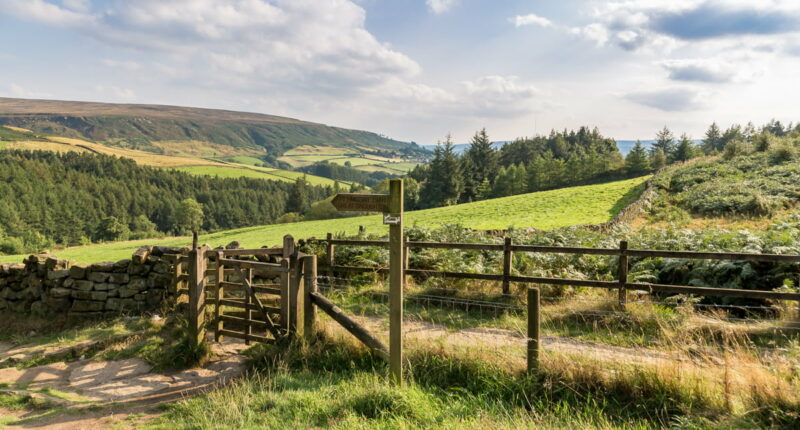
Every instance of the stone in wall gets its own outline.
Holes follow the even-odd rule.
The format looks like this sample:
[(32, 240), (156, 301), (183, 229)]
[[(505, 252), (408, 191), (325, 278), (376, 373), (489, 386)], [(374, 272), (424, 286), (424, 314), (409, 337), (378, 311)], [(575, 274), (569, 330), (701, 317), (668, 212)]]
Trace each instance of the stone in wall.
[(0, 311), (41, 314), (64, 313), (76, 316), (95, 316), (125, 312), (141, 312), (158, 307), (169, 295), (173, 269), (171, 256), (188, 253), (188, 249), (184, 247), (147, 247), (140, 248), (130, 259), (113, 262), (104, 262), (87, 265), (79, 264), (44, 253), (32, 255), (19, 264), (0, 264)]

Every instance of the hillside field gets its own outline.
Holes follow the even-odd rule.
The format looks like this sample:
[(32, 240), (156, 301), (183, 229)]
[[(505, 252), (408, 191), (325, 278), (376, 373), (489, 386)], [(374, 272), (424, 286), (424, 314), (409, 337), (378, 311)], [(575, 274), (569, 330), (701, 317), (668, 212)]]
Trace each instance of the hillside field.
[[(108, 146), (79, 139), (54, 136), (43, 137), (24, 132), (12, 127), (2, 126), (0, 130), (16, 132), (2, 140), (3, 135), (0, 133), (0, 149), (40, 150), (58, 152), (72, 151), (97, 153), (131, 159), (140, 165), (164, 168), (172, 168), (196, 175), (209, 175), (227, 178), (245, 177), (288, 182), (293, 182), (304, 174), (299, 172), (270, 168), (255, 167), (255, 161), (262, 161), (256, 158), (242, 155), (232, 157), (237, 163), (222, 162), (195, 156), (187, 156), (165, 155), (151, 152)], [(328, 178), (306, 174), (306, 178), (311, 185), (333, 186), (335, 181)], [(339, 181), (345, 185), (350, 183)], [(33, 140), (37, 138), (42, 140)]]
[[(433, 226), (444, 224), (456, 224), (475, 229), (503, 229), (508, 227), (550, 229), (582, 224), (599, 224), (609, 220), (624, 207), (637, 198), (649, 176), (607, 183), (558, 189), (458, 205), (410, 212), (406, 214), (406, 225)], [(237, 240), (243, 247), (256, 247), (279, 244), (283, 235), (290, 234), (297, 238), (323, 237), (328, 233), (356, 234), (360, 225), (366, 227), (367, 233), (378, 234), (387, 232), (380, 215), (367, 215), (358, 217), (250, 227), (202, 235), (200, 241), (217, 247)], [(185, 245), (190, 241), (186, 236), (161, 239), (120, 242), (69, 248), (55, 252), (58, 256), (82, 262), (113, 261), (128, 258), (138, 247), (148, 244), (172, 246)], [(24, 256), (20, 255), (0, 256), (0, 263), (21, 262)]]

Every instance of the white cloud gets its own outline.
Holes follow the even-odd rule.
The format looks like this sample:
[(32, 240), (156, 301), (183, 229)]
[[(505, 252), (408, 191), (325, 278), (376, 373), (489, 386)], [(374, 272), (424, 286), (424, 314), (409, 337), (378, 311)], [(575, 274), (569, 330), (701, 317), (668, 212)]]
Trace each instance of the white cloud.
[(35, 91), (31, 91), (24, 87), (15, 83), (11, 83), (8, 87), (9, 93), (12, 97), (25, 98), (50, 98), (54, 96), (51, 93)]
[(459, 0), (426, 0), (426, 3), (429, 9), (435, 14), (442, 14), (447, 12), (458, 3)]
[(472, 80), (462, 81), (450, 88), (439, 88), (421, 84), (410, 84), (400, 81), (395, 81), (375, 90), (374, 98), (387, 101), (387, 108), (402, 110), (407, 107), (413, 110), (413, 114), (422, 117), (437, 116), (467, 118), (516, 118), (534, 111), (544, 102), (543, 94), (537, 87), (514, 76), (503, 76), (491, 75)]
[(531, 13), (526, 15), (518, 15), (514, 17), (509, 19), (516, 27), (531, 25), (535, 25), (543, 27), (552, 27), (553, 23), (549, 19), (539, 16), (535, 14)]
[(698, 110), (706, 106), (710, 96), (710, 92), (690, 87), (670, 87), (670, 88), (636, 91), (626, 94), (624, 97), (630, 101), (639, 104), (667, 112), (678, 112)]
[[(281, 0), (177, 0), (169, 2), (158, 0), (139, 0), (135, 2), (111, 2), (100, 12), (79, 12), (39, 0), (0, 0), (0, 7), (24, 20), (31, 20), (73, 29), (110, 45), (128, 47), (150, 53), (159, 51), (177, 68), (191, 68), (204, 75), (198, 79), (210, 85), (232, 85), (240, 89), (284, 87), (290, 83), (342, 92), (354, 91), (383, 82), (392, 77), (409, 78), (419, 73), (420, 66), (407, 56), (376, 40), (364, 27), (365, 15), (364, 9), (349, 0), (313, 1)], [(121, 64), (105, 63), (110, 66), (125, 66)]]
[(143, 67), (138, 62), (132, 61), (122, 61), (107, 59), (101, 61), (105, 66), (109, 67), (122, 69), (130, 71), (135, 71), (140, 69)]
[[(800, 32), (800, 2), (793, 0), (763, 0), (758, 2), (739, 0), (657, 0), (627, 1), (606, 2), (593, 10), (594, 21), (591, 25), (602, 27), (610, 37), (604, 43), (612, 43), (626, 50), (635, 50), (647, 46), (658, 50), (681, 43), (699, 43), (710, 40), (725, 39), (763, 38), (774, 41), (778, 35)], [(589, 37), (595, 41), (599, 38)]]
[(136, 99), (136, 95), (133, 90), (112, 85), (96, 85), (94, 89), (99, 94), (105, 96), (110, 96), (110, 98), (116, 101), (132, 101)]
[(570, 29), (570, 33), (580, 36), (594, 42), (598, 46), (602, 46), (606, 44), (609, 39), (609, 33), (606, 27), (600, 24), (594, 23), (595, 24), (590, 24), (584, 27), (577, 27)]

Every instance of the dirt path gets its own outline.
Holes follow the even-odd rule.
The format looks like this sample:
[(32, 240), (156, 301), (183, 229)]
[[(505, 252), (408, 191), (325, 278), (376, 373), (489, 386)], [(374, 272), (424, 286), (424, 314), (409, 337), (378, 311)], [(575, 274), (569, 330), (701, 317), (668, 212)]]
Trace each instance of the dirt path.
[[(128, 425), (157, 415), (152, 406), (192, 395), (239, 377), (245, 369), (243, 358), (239, 353), (246, 346), (241, 341), (226, 338), (224, 344), (214, 344), (212, 348), (216, 358), (201, 368), (197, 368), (171, 373), (154, 373), (151, 366), (139, 357), (120, 360), (81, 360), (70, 362), (61, 362), (24, 369), (9, 367), (0, 369), (0, 383), (7, 387), (0, 390), (8, 393), (29, 395), (48, 401), (53, 407), (63, 409), (49, 415), (43, 414), (44, 410), (20, 411), (0, 411), (0, 424), (4, 417), (12, 417), (16, 423), (6, 428), (79, 429), (96, 429), (111, 426), (124, 428)], [(0, 347), (0, 361), (20, 351), (3, 343)]]
[[(525, 348), (527, 340), (525, 336), (515, 331), (493, 328), (476, 328), (464, 329), (456, 331), (448, 330), (445, 326), (426, 322), (406, 320), (404, 324), (404, 331), (406, 339), (452, 346), (488, 348), (499, 348), (514, 347)], [(612, 346), (566, 338), (547, 336), (541, 336), (542, 348), (557, 350), (564, 353), (591, 357), (604, 360), (624, 362), (628, 364), (656, 364), (670, 360), (674, 361), (678, 358), (666, 352), (639, 348), (629, 348)], [(387, 319), (373, 317), (357, 316), (353, 318), (376, 333), (380, 333), (386, 338), (388, 331)]]

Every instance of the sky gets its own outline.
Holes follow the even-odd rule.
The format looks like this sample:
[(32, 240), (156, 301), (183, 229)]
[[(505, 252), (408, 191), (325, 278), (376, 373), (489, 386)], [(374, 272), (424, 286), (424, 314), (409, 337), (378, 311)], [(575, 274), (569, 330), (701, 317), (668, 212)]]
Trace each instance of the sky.
[(432, 145), (450, 133), (456, 143), (463, 143), (484, 126), (493, 140), (506, 140), (585, 125), (599, 128), (604, 135), (620, 139), (649, 139), (663, 126), (698, 139), (713, 120), (724, 126), (752, 121), (758, 125), (774, 118), (786, 123), (800, 119), (800, 0), (558, 0), (101, 0), (0, 0), (0, 96), (11, 97), (177, 105), (260, 112), (376, 132), (400, 140)]

